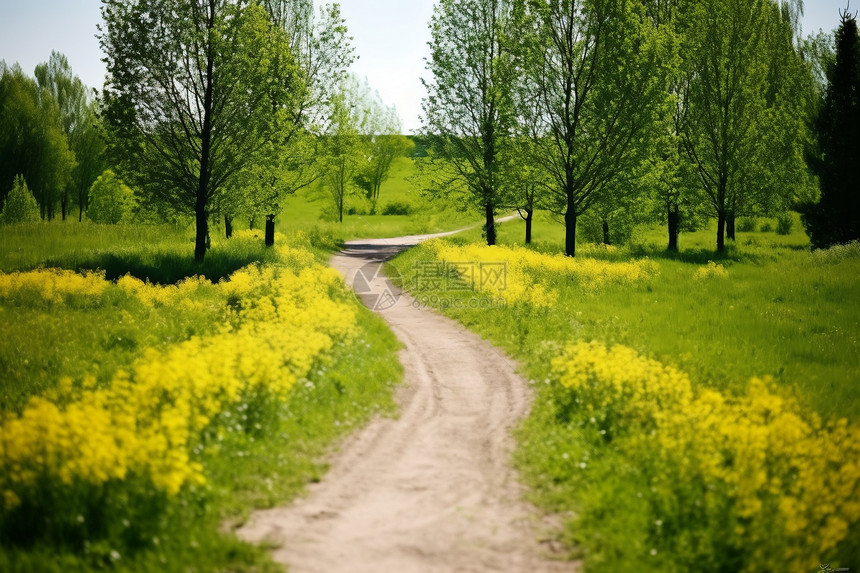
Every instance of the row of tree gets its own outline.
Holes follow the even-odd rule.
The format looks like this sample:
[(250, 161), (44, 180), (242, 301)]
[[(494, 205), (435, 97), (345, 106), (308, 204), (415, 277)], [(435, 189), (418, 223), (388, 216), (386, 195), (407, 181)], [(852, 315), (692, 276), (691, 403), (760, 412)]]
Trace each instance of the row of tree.
[(121, 173), (155, 209), (166, 208), (196, 216), (195, 258), (202, 260), (209, 245), (209, 219), (214, 215), (222, 215), (229, 235), (234, 217), (265, 215), (266, 243), (273, 244), (275, 219), (282, 210), (285, 197), (322, 179), (330, 191), (338, 217), (342, 220), (345, 198), (355, 187), (363, 189), (374, 208), (394, 157), (403, 154), (408, 145), (395, 110), (384, 105), (377, 94), (345, 72), (354, 58), (347, 29), (337, 4), (327, 5), (315, 14), (312, 0), (268, 0), (245, 2), (222, 0), (162, 0), (155, 2), (103, 1), (102, 13), (105, 24), (99, 35), (108, 68), (102, 103), (110, 153)]
[(105, 168), (105, 145), (100, 129), (94, 92), (86, 87), (73, 73), (65, 56), (53, 52), (48, 62), (36, 66), (35, 77), (26, 76), (17, 65), (10, 67), (0, 60), (0, 208), (4, 205), (16, 176), (23, 176), (37, 202), (41, 218), (49, 220), (56, 216), (58, 207), (63, 220), (76, 205), (79, 221), (87, 209), (89, 188)]
[[(103, 1), (99, 38), (106, 57), (107, 78), (99, 99), (74, 76), (64, 56), (56, 53), (29, 78), (17, 67), (2, 67), (0, 81), (0, 202), (13, 188), (33, 191), (43, 219), (51, 219), (59, 205), (64, 219), (69, 205), (77, 203), (79, 220), (88, 207), (88, 191), (105, 167), (111, 167), (136, 190), (137, 211), (162, 219), (191, 214), (196, 220), (195, 257), (202, 260), (209, 245), (209, 222), (215, 216), (222, 216), (229, 237), (234, 217), (266, 218), (266, 243), (274, 242), (274, 222), (287, 195), (322, 179), (341, 219), (347, 194), (363, 191), (375, 211), (382, 182), (386, 179), (393, 159), (405, 152), (410, 142), (405, 138), (395, 109), (387, 106), (371, 88), (345, 72), (354, 58), (347, 30), (337, 5), (326, 5), (315, 15), (312, 0), (266, 0), (247, 2), (220, 0), (164, 0), (156, 2)], [(128, 209), (129, 200), (119, 191), (108, 194), (116, 199), (114, 214)], [(108, 171), (113, 191), (128, 189)]]
[(429, 146), (434, 186), (463, 197), (486, 212), (486, 242), (495, 243), (494, 214), (500, 209), (519, 208), (527, 223), (527, 242), (534, 208), (545, 208), (565, 218), (567, 255), (574, 255), (577, 221), (585, 215), (600, 219), (607, 243), (612, 222), (658, 212), (668, 227), (668, 248), (676, 251), (682, 222), (704, 215), (717, 219), (717, 250), (724, 250), (726, 237), (734, 238), (734, 223), (738, 216), (770, 215), (817, 201), (817, 182), (804, 159), (817, 140), (809, 125), (820, 109), (832, 71), (833, 50), (828, 35), (802, 40), (799, 35), (802, 0), (439, 0), (431, 24), (432, 37), (423, 130)]

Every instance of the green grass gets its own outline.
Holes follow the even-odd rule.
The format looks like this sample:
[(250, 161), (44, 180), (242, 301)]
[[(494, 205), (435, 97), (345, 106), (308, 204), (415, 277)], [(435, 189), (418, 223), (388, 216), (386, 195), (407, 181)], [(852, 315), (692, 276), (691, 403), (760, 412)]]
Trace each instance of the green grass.
[[(239, 525), (253, 509), (287, 503), (326, 472), (325, 455), (332, 443), (378, 414), (387, 415), (394, 411), (392, 392), (402, 375), (396, 354), (400, 345), (385, 324), (356, 301), (359, 332), (353, 341), (336, 347), (330, 355), (317, 363), (308, 378), (294, 388), (288, 402), (256, 412), (235, 411), (234, 416), (256, 416), (262, 430), (209, 436), (209, 446), (200, 454), (207, 478), (207, 485), (186, 487), (172, 500), (153, 498), (150, 488), (137, 499), (133, 487), (102, 490), (91, 502), (83, 525), (54, 526), (52, 530), (77, 532), (71, 538), (44, 540), (29, 536), (24, 522), (4, 533), (0, 549), (0, 571), (90, 571), (108, 569), (133, 572), (166, 571), (277, 571), (265, 549), (252, 546), (225, 532), (225, 524)], [(70, 297), (62, 302), (45, 301), (35, 292), (0, 301), (0, 420), (17, 415), (30, 397), (50, 392), (62, 375), (78, 379), (93, 373), (105, 385), (116, 371), (128, 368), (147, 348), (162, 349), (191, 337), (212, 334), (228, 320), (229, 309), (214, 288), (203, 286), (192, 294), (200, 309), (145, 305), (135, 298), (112, 290), (97, 299)], [(202, 274), (216, 280), (247, 264), (269, 264), (275, 257), (258, 239), (216, 240), (203, 265), (193, 263), (192, 231), (168, 226), (109, 226), (58, 222), (47, 224), (0, 226), (0, 270), (5, 272), (55, 266), (70, 269), (102, 268), (110, 278), (128, 273), (151, 282), (169, 283), (190, 275)], [(324, 263), (337, 243), (331, 234), (317, 228), (299, 242), (307, 248), (309, 240), (319, 262)], [(55, 498), (39, 500), (43, 507), (32, 515), (61, 514), (67, 502), (77, 508), (81, 500)], [(111, 514), (129, 515), (129, 525), (116, 529)]]
[[(860, 280), (860, 248), (812, 254), (799, 224), (785, 237), (771, 232), (740, 233), (723, 255), (714, 253), (715, 235), (713, 228), (680, 235), (681, 253), (666, 253), (663, 229), (639, 229), (630, 248), (610, 249), (580, 243), (577, 257), (615, 261), (648, 258), (656, 263), (660, 272), (647, 280), (627, 286), (609, 284), (595, 290), (583, 290), (570, 281), (547, 279), (559, 293), (558, 303), (545, 310), (522, 302), (501, 308), (472, 308), (468, 303), (477, 293), (461, 289), (433, 291), (445, 305), (438, 309), (512, 354), (537, 389), (534, 408), (517, 433), (517, 462), (537, 505), (562, 515), (565, 525), (559, 534), (590, 571), (600, 569), (649, 571), (688, 570), (691, 555), (704, 550), (701, 544), (721, 544), (717, 524), (709, 538), (684, 538), (684, 523), (660, 512), (678, 502), (680, 491), (696, 491), (695, 483), (655, 490), (644, 469), (608, 448), (572, 421), (560, 418), (559, 391), (542, 381), (550, 379), (550, 362), (571, 342), (596, 340), (609, 344), (621, 344), (687, 373), (695, 386), (713, 388), (730, 395), (743, 392), (751, 376), (772, 376), (776, 384), (827, 420), (843, 417), (856, 424), (860, 397), (860, 303), (856, 295)], [(563, 226), (544, 214), (536, 220), (533, 249), (549, 253), (563, 252)], [(420, 246), (397, 257), (391, 263), (410, 285), (416, 265), (433, 260), (432, 249)], [(846, 566), (860, 558), (860, 525), (854, 523), (849, 540), (832, 559)], [(717, 561), (696, 563), (695, 568), (707, 571), (737, 570), (744, 557), (716, 551)], [(525, 224), (518, 220), (500, 225), (499, 244), (522, 244)], [(711, 259), (724, 266), (728, 276), (694, 280), (694, 273)], [(479, 228), (447, 241), (458, 243), (481, 242)], [(681, 548), (678, 555), (650, 554), (656, 546)], [(670, 532), (676, 537), (662, 545), (661, 536)], [(588, 473), (580, 470), (579, 461), (587, 460)]]
[[(789, 237), (770, 233), (739, 233), (737, 242), (721, 256), (707, 247), (713, 240), (711, 229), (681, 235), (681, 253), (665, 253), (660, 230), (643, 232), (636, 247), (609, 252), (586, 244), (578, 245), (579, 256), (615, 260), (646, 256), (659, 263), (659, 276), (636, 287), (609, 286), (593, 294), (562, 286), (560, 302), (550, 313), (520, 306), (487, 312), (471, 309), (448, 309), (447, 313), (529, 363), (532, 377), (543, 377), (541, 348), (577, 340), (597, 340), (628, 345), (661, 361), (679, 366), (702, 384), (722, 388), (742, 384), (752, 376), (771, 375), (784, 387), (798, 388), (821, 415), (856, 417), (860, 399), (857, 383), (860, 378), (860, 303), (856, 300), (860, 262), (852, 257), (826, 264), (808, 252), (806, 236), (799, 229)], [(534, 248), (543, 252), (562, 252), (563, 228), (546, 217), (536, 229)], [(728, 270), (729, 279), (692, 280), (695, 270), (709, 260), (719, 261)], [(522, 244), (524, 224), (518, 220), (500, 225), (499, 244)], [(419, 248), (400, 256), (394, 264), (406, 278), (416, 262), (428, 255)], [(461, 242), (480, 241), (480, 229), (473, 229), (454, 239)]]

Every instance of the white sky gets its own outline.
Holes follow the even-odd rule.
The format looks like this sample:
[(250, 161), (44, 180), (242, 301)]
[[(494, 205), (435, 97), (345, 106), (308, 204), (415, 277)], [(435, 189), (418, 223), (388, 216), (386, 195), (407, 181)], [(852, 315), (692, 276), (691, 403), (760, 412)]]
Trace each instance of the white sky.
[[(433, 0), (341, 0), (342, 10), (360, 58), (352, 68), (358, 75), (365, 76), (387, 104), (396, 105), (407, 133), (419, 127), (420, 101), (424, 94), (419, 78), (426, 75), (423, 58), (428, 54), (426, 44), (429, 39), (428, 23), (432, 12)], [(10, 64), (19, 63), (24, 71), (31, 74), (38, 63), (47, 61), (53, 49), (66, 55), (74, 72), (90, 87), (101, 88), (104, 74), (104, 65), (100, 60), (102, 56), (95, 34), (100, 18), (100, 0), (0, 0), (0, 58)], [(804, 34), (820, 29), (831, 30), (839, 24), (838, 10), (846, 6), (847, 0), (805, 0)], [(860, 1), (855, 0), (853, 11), (860, 7)]]

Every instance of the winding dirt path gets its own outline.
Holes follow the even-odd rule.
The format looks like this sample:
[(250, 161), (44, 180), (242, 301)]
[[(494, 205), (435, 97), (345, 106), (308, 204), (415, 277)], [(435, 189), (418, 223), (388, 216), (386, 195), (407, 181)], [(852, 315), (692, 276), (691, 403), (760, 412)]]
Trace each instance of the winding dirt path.
[(405, 383), (398, 395), (401, 411), (398, 419), (377, 419), (342, 445), (322, 483), (311, 485), (307, 497), (296, 500), (291, 506), (255, 512), (238, 533), (244, 539), (272, 546), (274, 558), (296, 573), (380, 573), (505, 571), (534, 573), (578, 570), (577, 564), (553, 560), (551, 545), (538, 540), (548, 528), (535, 509), (522, 501), (522, 490), (510, 462), (513, 445), (510, 430), (529, 408), (531, 393), (526, 382), (516, 374), (514, 363), (499, 351), (458, 324), (431, 311), (415, 308), (412, 297), (395, 289), (380, 271), (380, 263), (429, 236), (353, 241), (330, 262), (354, 286), (366, 304), (381, 314), (405, 347), (399, 357), (405, 368)]

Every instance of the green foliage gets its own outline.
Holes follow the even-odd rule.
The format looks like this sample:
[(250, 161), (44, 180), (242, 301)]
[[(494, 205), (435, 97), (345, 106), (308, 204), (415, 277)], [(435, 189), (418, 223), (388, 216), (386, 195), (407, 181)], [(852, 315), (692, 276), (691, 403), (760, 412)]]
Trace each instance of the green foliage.
[(846, 10), (842, 15), (842, 21), (836, 33), (836, 46), (835, 61), (828, 71), (827, 77), (829, 82), (824, 99), (815, 122), (815, 129), (818, 141), (818, 148), (810, 157), (811, 167), (820, 180), (821, 196), (817, 203), (808, 202), (801, 207), (803, 214), (803, 223), (810, 236), (813, 248), (823, 248), (860, 239), (860, 189), (858, 185), (856, 160), (860, 155), (860, 35), (855, 17)]
[(128, 221), (135, 207), (134, 194), (132, 190), (110, 170), (106, 171), (96, 179), (88, 193), (89, 199), (89, 207), (87, 211), (87, 218), (95, 223), (114, 224)]
[(15, 175), (20, 174), (24, 176), (39, 205), (41, 215), (48, 220), (53, 218), (61, 197), (61, 192), (65, 189), (75, 165), (75, 159), (63, 129), (61, 110), (56, 99), (49, 91), (40, 87), (35, 80), (25, 75), (17, 65), (11, 68), (0, 62), (0, 201), (11, 189)]
[(809, 68), (795, 48), (793, 21), (774, 1), (718, 0), (692, 3), (682, 11), (681, 23), (684, 27), (682, 79), (679, 101), (684, 103), (678, 121), (683, 139), (686, 172), (698, 189), (698, 202), (706, 213), (717, 220), (717, 251), (724, 249), (726, 219), (736, 216), (766, 215), (783, 210), (812, 193), (813, 183), (803, 160), (803, 150), (809, 137), (806, 123), (815, 95), (814, 81)]
[(736, 222), (736, 230), (739, 232), (755, 232), (758, 227), (758, 223), (755, 217), (739, 217)]
[(429, 155), (418, 163), (427, 182), (426, 190), (433, 194), (450, 197), (484, 213), (486, 241), (491, 245), (495, 243), (494, 216), (496, 209), (508, 204), (501, 172), (505, 148), (510, 142), (515, 119), (511, 94), (515, 77), (510, 51), (502, 39), (507, 35), (514, 34), (509, 16), (511, 5), (507, 0), (443, 0), (435, 5), (431, 23), (430, 57), (427, 66), (433, 77), (425, 85), (429, 95), (423, 102), (423, 140)]
[(413, 208), (411, 204), (405, 202), (393, 201), (385, 205), (382, 210), (382, 215), (409, 215), (413, 213)]
[[(688, 373), (696, 388), (717, 390), (726, 395), (741, 394), (751, 376), (772, 376), (776, 385), (825, 419), (845, 417), (854, 421), (859, 403), (855, 385), (860, 366), (854, 335), (860, 311), (855, 295), (860, 268), (856, 244), (809, 253), (807, 237), (795, 229), (789, 236), (767, 235), (740, 239), (712, 264), (712, 228), (690, 234), (677, 256), (663, 252), (662, 232), (650, 232), (646, 243), (629, 250), (582, 246), (578, 257), (583, 263), (651, 259), (658, 271), (644, 283), (613, 285), (590, 291), (571, 281), (533, 274), (558, 293), (557, 303), (547, 310), (525, 302), (502, 308), (471, 309), (468, 302), (476, 293), (461, 289), (433, 292), (450, 303), (438, 309), (508, 351), (538, 385), (534, 408), (518, 433), (518, 460), (536, 503), (569, 518), (561, 535), (588, 567), (643, 571), (703, 569), (717, 572), (761, 565), (736, 552), (720, 549), (735, 530), (724, 528), (719, 520), (697, 518), (698, 482), (680, 478), (670, 483), (651, 481), (660, 452), (649, 444), (649, 432), (638, 433), (645, 458), (635, 459), (609, 451), (586, 414), (569, 400), (565, 402), (543, 381), (549, 377), (549, 364), (569, 343), (594, 340), (627, 346)], [(543, 216), (536, 218), (542, 240), (532, 248), (554, 254), (564, 242), (564, 228)], [(408, 279), (418, 264), (433, 261), (430, 249), (420, 246), (391, 262)], [(522, 243), (522, 222), (501, 225), (499, 243)], [(856, 561), (858, 548), (847, 543), (833, 557), (844, 565)], [(730, 515), (735, 505), (711, 506), (711, 515)], [(472, 231), (457, 242), (479, 241), (478, 231)], [(696, 272), (709, 266), (722, 272)], [(696, 562), (702, 551), (711, 556)]]
[(266, 142), (282, 143), (284, 129), (294, 129), (297, 100), (294, 93), (303, 89), (285, 31), (274, 26), (265, 10), (257, 3), (245, 5), (220, 0), (210, 3), (205, 10), (178, 0), (149, 5), (133, 5), (117, 0), (108, 0), (101, 5), (105, 23), (100, 38), (110, 80), (103, 93), (104, 115), (110, 136), (111, 149), (122, 176), (140, 192), (167, 203), (177, 211), (196, 215), (195, 259), (203, 260), (208, 244), (208, 217), (236, 190), (249, 167), (266, 156)]
[(577, 219), (600, 201), (606, 206), (623, 202), (623, 196), (633, 188), (634, 175), (642, 161), (655, 155), (653, 147), (659, 131), (657, 120), (669, 101), (667, 88), (670, 77), (677, 64), (673, 34), (668, 27), (654, 27), (636, 3), (568, 0), (547, 3), (535, 0), (515, 2), (515, 34), (510, 35), (517, 57), (519, 83), (518, 111), (526, 120), (526, 131), (534, 140), (536, 165), (548, 175), (543, 203), (549, 209), (566, 217), (567, 237), (564, 253), (574, 256)]
[(71, 151), (74, 155), (76, 164), (66, 185), (61, 189), (60, 198), (63, 219), (72, 203), (77, 201), (80, 221), (87, 206), (87, 192), (103, 168), (105, 147), (100, 122), (97, 116), (94, 93), (86, 87), (78, 77), (74, 75), (66, 57), (58, 52), (52, 52), (49, 61), (38, 65), (34, 71), (39, 87), (49, 93), (57, 103), (60, 113), (62, 127)]
[[(96, 497), (81, 483), (65, 488), (66, 496), (45, 495), (19, 513), (19, 521), (3, 523), (0, 569), (11, 572), (42, 571), (184, 571), (191, 562), (198, 571), (278, 571), (265, 549), (249, 545), (224, 532), (225, 523), (239, 524), (251, 509), (286, 503), (326, 471), (325, 457), (332, 443), (376, 415), (393, 413), (392, 389), (402, 375), (396, 356), (399, 344), (381, 320), (355, 302), (359, 325), (355, 337), (338, 346), (295, 387), (286, 403), (273, 404), (255, 399), (231, 412), (231, 424), (224, 424), (195, 455), (207, 468), (207, 484), (185, 488), (175, 498), (157, 497), (144, 483), (109, 484)], [(21, 292), (0, 302), (0, 339), (0, 421), (14, 415), (29, 397), (55, 391), (59, 377), (95, 373), (100, 384), (118, 370), (125, 370), (148, 349), (158, 350), (195, 336), (208, 336), (220, 331), (234, 312), (214, 286), (204, 284), (184, 291), (181, 313), (168, 305), (145, 305), (136, 297), (112, 287), (101, 297), (66, 297), (48, 300), (39, 292)], [(116, 250), (128, 261), (149, 259), (154, 244), (164, 253), (180, 254), (187, 243), (187, 233), (139, 226), (105, 226), (54, 223), (46, 226), (45, 236), (33, 236), (34, 227), (24, 225), (9, 227), (14, 243), (3, 242), (0, 264), (7, 271), (18, 268), (9, 255), (31, 235), (29, 261), (33, 268), (60, 262), (76, 269), (89, 249)], [(274, 250), (263, 248), (262, 239), (248, 236), (216, 244), (207, 266), (222, 249), (228, 258), (265, 265)], [(301, 234), (286, 241), (291, 245), (307, 247), (315, 238)], [(201, 272), (186, 259), (186, 275)], [(248, 431), (235, 431), (235, 424), (248, 425)], [(348, 301), (351, 297), (340, 289), (336, 295)], [(319, 251), (321, 263), (330, 253)], [(0, 507), (0, 519), (10, 513)], [(50, 516), (49, 523), (34, 516)], [(257, 422), (264, 431), (253, 430)]]
[(7, 196), (0, 220), (5, 223), (22, 223), (38, 221), (40, 219), (39, 212), (39, 207), (35, 198), (28, 188), (23, 176), (19, 175), (15, 177), (12, 189)]
[(776, 221), (776, 228), (775, 230), (778, 235), (790, 235), (794, 224), (794, 218), (791, 213), (782, 213), (777, 216)]

